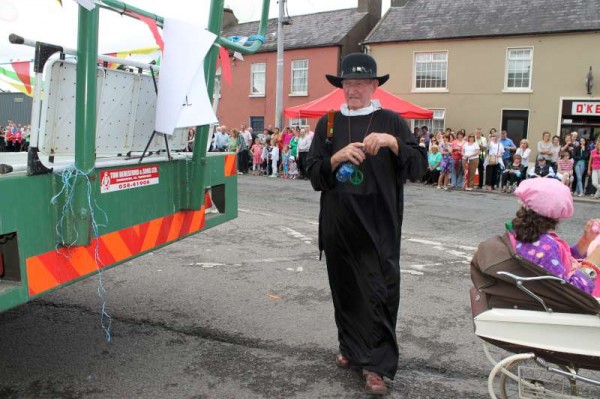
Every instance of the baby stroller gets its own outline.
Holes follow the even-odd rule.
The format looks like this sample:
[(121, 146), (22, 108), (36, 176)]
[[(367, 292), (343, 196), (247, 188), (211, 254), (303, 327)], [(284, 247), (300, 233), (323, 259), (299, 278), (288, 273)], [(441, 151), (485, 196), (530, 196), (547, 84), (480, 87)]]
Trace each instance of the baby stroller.
[[(486, 240), (480, 244), (471, 262), (471, 276), (474, 286), (471, 290), (471, 303), (475, 332), (484, 342), (484, 352), (494, 366), (488, 377), (488, 391), (491, 398), (497, 398), (497, 391), (501, 398), (600, 398), (600, 301), (574, 287), (535, 264), (515, 254), (508, 234)], [(486, 343), (515, 354), (498, 361), (493, 358)]]

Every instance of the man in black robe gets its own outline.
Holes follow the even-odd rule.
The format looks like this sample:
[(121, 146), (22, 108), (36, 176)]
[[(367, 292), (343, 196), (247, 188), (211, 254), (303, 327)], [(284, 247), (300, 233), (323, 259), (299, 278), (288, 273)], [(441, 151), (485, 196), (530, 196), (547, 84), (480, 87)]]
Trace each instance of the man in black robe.
[[(420, 179), (427, 167), (426, 152), (418, 144), (406, 122), (394, 112), (382, 109), (370, 98), (377, 87), (387, 81), (389, 75), (377, 77), (377, 67), (374, 59), (367, 54), (355, 53), (343, 58), (341, 76), (325, 75), (330, 83), (343, 89), (347, 103), (342, 106), (341, 111), (326, 115), (319, 120), (307, 160), (308, 175), (315, 190), (321, 191), (319, 226), (319, 250), (325, 252), (329, 280), (335, 312), (340, 352), (336, 358), (336, 364), (341, 368), (361, 367), (366, 378), (365, 390), (372, 394), (385, 394), (387, 390), (383, 377), (393, 379), (397, 369), (398, 359), (398, 347), (396, 337), (396, 324), (400, 293), (400, 269), (399, 265), (401, 230), (403, 210), (403, 185), (407, 179)], [(337, 181), (336, 174), (340, 166), (349, 162), (357, 168), (346, 182)]]

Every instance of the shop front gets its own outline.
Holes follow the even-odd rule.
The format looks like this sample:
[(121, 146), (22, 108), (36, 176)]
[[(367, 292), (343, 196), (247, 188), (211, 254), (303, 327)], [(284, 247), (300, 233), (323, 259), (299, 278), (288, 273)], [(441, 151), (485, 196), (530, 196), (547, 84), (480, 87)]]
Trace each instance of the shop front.
[(577, 131), (580, 137), (584, 137), (589, 140), (594, 140), (600, 137), (600, 98), (586, 98), (580, 99), (570, 98), (568, 99), (562, 98), (561, 101), (560, 135), (562, 140), (568, 132)]

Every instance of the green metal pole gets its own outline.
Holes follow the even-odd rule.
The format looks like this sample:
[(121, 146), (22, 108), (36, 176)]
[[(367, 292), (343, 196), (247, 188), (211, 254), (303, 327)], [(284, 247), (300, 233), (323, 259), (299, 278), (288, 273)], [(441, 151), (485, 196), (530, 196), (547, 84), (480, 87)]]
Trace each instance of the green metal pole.
[[(204, 167), (206, 164), (207, 142), (208, 138), (209, 126), (202, 126), (197, 128), (196, 133), (196, 140), (192, 160), (192, 176), (189, 209), (199, 209), (204, 200)], [(217, 42), (225, 47), (247, 54), (256, 52), (262, 43), (256, 40), (251, 47), (243, 47), (220, 37), (222, 26), (224, 0), (212, 0), (209, 16), (208, 27), (209, 31), (218, 35)], [(218, 55), (218, 49), (213, 45), (205, 58), (205, 76), (209, 98), (213, 101), (214, 84), (214, 80), (216, 72), (216, 63)], [(269, 6), (270, 0), (263, 0), (263, 6), (258, 34), (264, 36), (267, 28)]]
[[(246, 47), (236, 43), (234, 43), (227, 39), (220, 36), (217, 39), (217, 43), (231, 50), (239, 52), (243, 54), (253, 54), (259, 49), (262, 44), (259, 40), (255, 41), (251, 46)], [(261, 14), (261, 18), (259, 28), (257, 35), (266, 36), (267, 29), (270, 0), (263, 0), (263, 6)]]
[[(97, 89), (96, 76), (97, 72), (99, 12), (97, 7), (90, 11), (80, 6), (79, 10), (77, 56), (76, 84), (75, 153), (75, 166), (78, 171), (88, 172), (91, 177), (95, 165), (96, 135), (96, 95)], [(90, 241), (90, 230), (91, 226), (87, 180), (78, 176), (74, 186), (74, 225), (76, 233), (76, 237), (68, 237), (68, 243), (73, 242), (77, 245), (87, 245)]]
[(117, 0), (102, 0), (101, 3), (116, 11), (120, 13), (124, 13), (126, 11), (131, 11), (137, 14), (154, 19), (158, 25), (162, 27), (164, 22), (164, 18), (155, 14)]

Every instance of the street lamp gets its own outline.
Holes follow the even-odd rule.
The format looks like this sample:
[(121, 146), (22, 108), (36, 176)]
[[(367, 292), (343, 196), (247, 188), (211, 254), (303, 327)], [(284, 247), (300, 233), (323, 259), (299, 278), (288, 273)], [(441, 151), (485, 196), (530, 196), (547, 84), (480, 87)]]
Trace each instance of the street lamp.
[(592, 91), (593, 83), (594, 78), (592, 72), (592, 65), (591, 67), (590, 65), (589, 70), (586, 76), (585, 83), (588, 95), (592, 95)]

